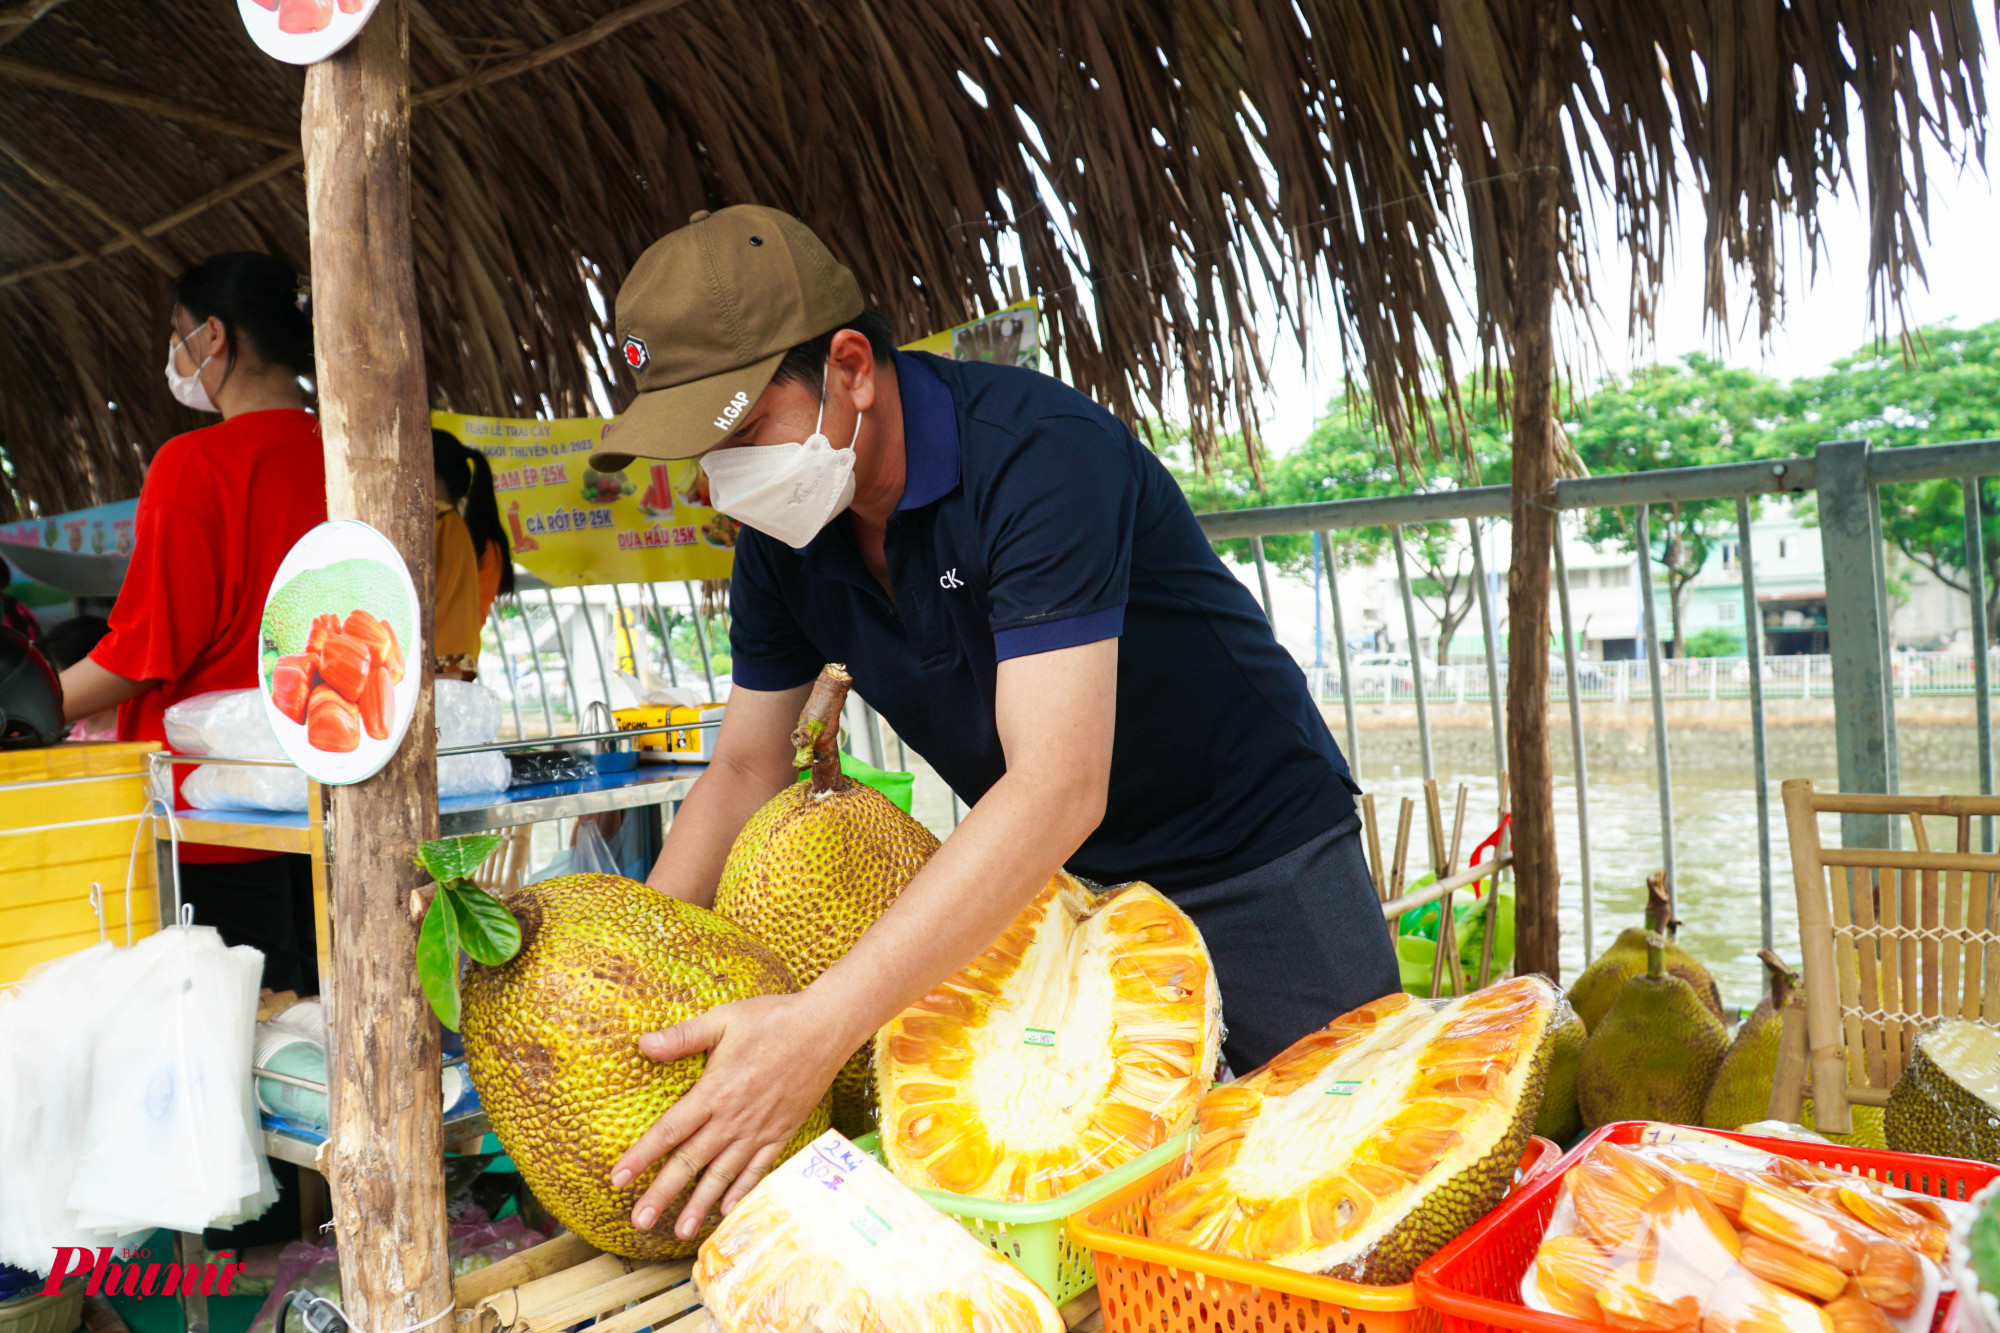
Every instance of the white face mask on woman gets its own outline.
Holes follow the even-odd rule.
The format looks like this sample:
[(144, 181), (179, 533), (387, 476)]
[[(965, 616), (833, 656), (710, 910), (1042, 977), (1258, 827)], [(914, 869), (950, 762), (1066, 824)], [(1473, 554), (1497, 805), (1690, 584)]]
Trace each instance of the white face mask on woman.
[(854, 437), (846, 449), (835, 449), (821, 432), (825, 402), (824, 388), (814, 432), (805, 442), (742, 446), (715, 450), (702, 457), (702, 466), (710, 481), (714, 508), (796, 549), (803, 549), (855, 497), (854, 450), (863, 414), (857, 414)]
[(192, 332), (171, 347), (165, 369), (166, 377), (172, 395), (176, 401), (195, 411), (213, 413), (221, 411), (213, 402), (199, 376), (213, 356), (212, 352), (197, 365), (194, 374), (182, 375), (176, 371), (176, 353), (194, 336)]

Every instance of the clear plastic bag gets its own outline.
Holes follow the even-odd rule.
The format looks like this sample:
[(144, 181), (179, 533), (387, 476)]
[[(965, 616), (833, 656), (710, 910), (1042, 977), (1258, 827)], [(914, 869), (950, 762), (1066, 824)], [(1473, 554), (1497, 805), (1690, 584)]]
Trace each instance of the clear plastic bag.
[(81, 1226), (121, 1232), (156, 1227), (193, 1232), (258, 1216), (276, 1199), (276, 1187), (263, 1154), (250, 1073), (262, 955), (252, 947), (226, 947), (213, 927), (176, 927), (162, 931), (117, 954), (116, 999), (101, 1012), (93, 1037), (91, 1096), (82, 1138), (83, 1149), (67, 1199)]
[(186, 698), (166, 709), (163, 718), (168, 745), (177, 753), (231, 759), (285, 760), (287, 756), (272, 731), (260, 692), (254, 688), (207, 692)]
[(621, 873), (617, 861), (593, 819), (583, 818), (578, 820), (573, 836), (571, 847), (559, 853), (525, 882), (529, 884), (572, 874), (594, 874), (617, 875)]
[(729, 1215), (700, 1249), (693, 1274), (711, 1319), (723, 1333), (770, 1328), (928, 1333), (946, 1323), (998, 1333), (1060, 1333), (1064, 1322), (1047, 1295), (1014, 1266), (978, 1241), (832, 1130), (771, 1172)]
[(1600, 1143), (1568, 1170), (1535, 1262), (1520, 1284), (1523, 1303), (1534, 1309), (1644, 1333), (1698, 1326), (1706, 1333), (1823, 1333), (1829, 1321), (1837, 1333), (1926, 1333), (1940, 1294), (1951, 1286), (1942, 1268), (1951, 1226), (1967, 1206), (1774, 1154), (1699, 1131), (1662, 1125), (1640, 1146)]

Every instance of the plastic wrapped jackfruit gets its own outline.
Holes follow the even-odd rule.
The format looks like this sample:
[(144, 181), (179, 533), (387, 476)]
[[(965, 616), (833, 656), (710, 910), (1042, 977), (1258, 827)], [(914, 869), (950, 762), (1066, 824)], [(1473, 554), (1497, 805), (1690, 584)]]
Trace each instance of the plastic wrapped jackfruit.
[(1062, 1333), (1063, 1321), (1048, 1297), (1018, 1269), (967, 1235), (961, 1225), (937, 1211), (838, 1133), (830, 1130), (773, 1171), (721, 1224), (700, 1248), (693, 1275), (714, 1324), (725, 1333), (767, 1333), (808, 1329), (825, 1333)]
[(1950, 1287), (1942, 1269), (1950, 1226), (1965, 1205), (1905, 1191), (1863, 1177), (1805, 1163), (1701, 1132), (1660, 1125), (1643, 1146), (1599, 1143), (1568, 1171), (1533, 1267), (1522, 1281), (1522, 1301), (1531, 1308), (1640, 1333), (1921, 1333), (1929, 1328), (1939, 1295)]

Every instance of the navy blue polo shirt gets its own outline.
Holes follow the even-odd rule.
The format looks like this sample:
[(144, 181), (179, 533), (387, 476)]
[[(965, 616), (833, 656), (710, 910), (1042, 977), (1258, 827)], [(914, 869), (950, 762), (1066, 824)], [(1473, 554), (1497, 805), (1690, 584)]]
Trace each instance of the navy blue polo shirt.
[(1245, 587), (1225, 569), (1167, 468), (1108, 412), (1057, 379), (1025, 369), (899, 353), (896, 360), (906, 444), (906, 490), (886, 529), (885, 552), (894, 601), (868, 570), (847, 521), (837, 518), (801, 552), (748, 527), (739, 536), (731, 588), (733, 681), (753, 690), (784, 691), (812, 680), (825, 662), (845, 663), (860, 693), (967, 803), (976, 802), (1006, 771), (994, 713), (999, 661), (1118, 637), (1117, 712), (1105, 818), (1067, 863), (1073, 872), (1106, 884), (1141, 878), (1163, 889), (1207, 885), (1273, 861), (1353, 815), (1348, 769), (1297, 667)]

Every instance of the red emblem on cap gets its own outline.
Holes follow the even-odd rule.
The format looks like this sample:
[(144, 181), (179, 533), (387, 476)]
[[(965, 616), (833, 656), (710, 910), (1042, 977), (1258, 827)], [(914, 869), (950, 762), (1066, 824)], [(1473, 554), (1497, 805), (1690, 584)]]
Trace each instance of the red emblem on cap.
[(623, 344), (623, 355), (629, 366), (636, 371), (644, 368), (649, 362), (649, 354), (645, 341), (635, 335), (628, 335)]

